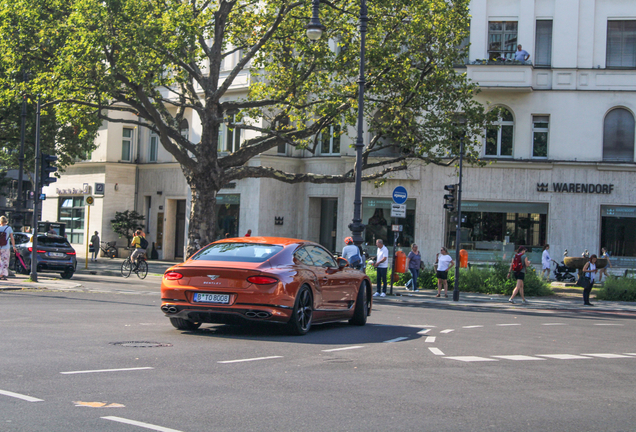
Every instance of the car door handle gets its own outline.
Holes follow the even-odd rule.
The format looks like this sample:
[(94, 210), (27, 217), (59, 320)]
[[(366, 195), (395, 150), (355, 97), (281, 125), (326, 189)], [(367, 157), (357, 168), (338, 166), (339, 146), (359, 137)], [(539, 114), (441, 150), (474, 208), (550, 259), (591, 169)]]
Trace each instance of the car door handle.
[(322, 282), (328, 282), (329, 279), (327, 277), (323, 277)]

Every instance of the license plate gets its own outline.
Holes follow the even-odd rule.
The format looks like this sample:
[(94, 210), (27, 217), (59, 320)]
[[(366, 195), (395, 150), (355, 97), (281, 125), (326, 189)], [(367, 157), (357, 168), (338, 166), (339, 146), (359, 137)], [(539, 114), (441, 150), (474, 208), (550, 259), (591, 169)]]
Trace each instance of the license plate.
[(226, 294), (217, 294), (199, 293), (195, 293), (194, 298), (195, 302), (218, 303), (225, 304), (229, 303), (230, 299), (230, 295)]
[(53, 257), (59, 258), (60, 257), (64, 257), (66, 255), (65, 253), (53, 252), (48, 252), (48, 256)]

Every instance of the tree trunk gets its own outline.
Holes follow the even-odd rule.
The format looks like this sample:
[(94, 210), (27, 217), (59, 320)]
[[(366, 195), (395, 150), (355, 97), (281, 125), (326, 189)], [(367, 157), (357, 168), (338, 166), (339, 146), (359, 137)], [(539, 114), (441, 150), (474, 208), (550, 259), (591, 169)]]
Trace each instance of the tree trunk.
[(216, 239), (216, 222), (217, 218), (216, 211), (216, 196), (218, 191), (212, 186), (203, 182), (192, 183), (191, 186), (192, 197), (188, 237), (188, 242), (186, 248), (186, 258), (190, 257), (200, 249)]

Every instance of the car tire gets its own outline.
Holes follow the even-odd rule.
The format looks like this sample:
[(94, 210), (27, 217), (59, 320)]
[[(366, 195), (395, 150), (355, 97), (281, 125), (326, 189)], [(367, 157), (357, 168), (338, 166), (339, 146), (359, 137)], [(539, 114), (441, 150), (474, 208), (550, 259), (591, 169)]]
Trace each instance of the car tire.
[(195, 331), (196, 330), (201, 326), (201, 322), (195, 322), (188, 320), (180, 318), (170, 318), (171, 323), (176, 329), (181, 330)]
[(288, 329), (292, 335), (304, 335), (310, 330), (313, 316), (313, 301), (311, 291), (308, 286), (304, 285), (300, 289), (297, 294), (291, 318), (288, 324)]
[(350, 324), (358, 326), (363, 326), (367, 323), (367, 318), (370, 306), (370, 301), (367, 294), (367, 288), (364, 282), (360, 286), (356, 300), (353, 317), (349, 321)]
[(73, 277), (74, 273), (73, 271), (66, 271), (60, 274), (63, 279), (71, 279)]

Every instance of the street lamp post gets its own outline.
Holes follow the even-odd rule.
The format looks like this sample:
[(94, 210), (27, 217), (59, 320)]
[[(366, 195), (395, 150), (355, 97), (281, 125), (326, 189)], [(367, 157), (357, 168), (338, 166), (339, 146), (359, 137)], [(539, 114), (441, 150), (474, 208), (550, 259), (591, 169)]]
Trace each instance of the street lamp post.
[(455, 249), (456, 249), (455, 270), (453, 297), (453, 301), (459, 301), (459, 283), (460, 261), (460, 251), (461, 229), (462, 220), (461, 205), (462, 179), (463, 156), (464, 152), (464, 138), (461, 136), (460, 141), (459, 174), (459, 180), (457, 188), (457, 219)]
[[(359, 87), (358, 102), (357, 135), (355, 146), (356, 154), (355, 173), (354, 213), (352, 223), (348, 226), (352, 233), (352, 238), (355, 245), (359, 247), (363, 244), (363, 233), (365, 226), (362, 222), (361, 207), (362, 209), (361, 189), (362, 167), (362, 152), (364, 148), (363, 127), (364, 105), (364, 94), (366, 82), (365, 77), (365, 44), (368, 18), (367, 11), (366, 0), (361, 0), (360, 7), (359, 23), (360, 39), (360, 61), (358, 83)], [(318, 40), (321, 36), (325, 28), (320, 22), (318, 14), (319, 8), (319, 0), (312, 0), (313, 11), (310, 23), (306, 26), (307, 30), (307, 36), (312, 40)]]

